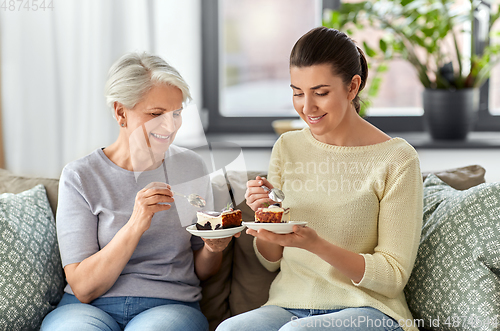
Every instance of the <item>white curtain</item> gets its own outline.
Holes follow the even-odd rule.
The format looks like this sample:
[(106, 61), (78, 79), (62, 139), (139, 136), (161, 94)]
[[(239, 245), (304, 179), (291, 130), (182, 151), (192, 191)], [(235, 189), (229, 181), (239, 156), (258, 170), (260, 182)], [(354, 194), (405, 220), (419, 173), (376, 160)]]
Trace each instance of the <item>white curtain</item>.
[[(201, 104), (201, 85), (200, 0), (65, 0), (53, 2), (53, 10), (28, 11), (24, 8), (13, 10), (0, 10), (0, 40), (2, 85), (2, 113), (6, 168), (18, 174), (58, 177), (64, 165), (91, 152), (95, 149), (104, 147), (115, 141), (119, 130), (110, 110), (106, 107), (103, 92), (108, 69), (115, 60), (128, 51), (147, 51), (159, 55), (179, 70), (191, 87), (195, 103)], [(200, 135), (201, 126), (197, 112), (193, 110), (189, 116), (183, 115), (184, 122), (177, 139), (193, 139), (193, 131)]]

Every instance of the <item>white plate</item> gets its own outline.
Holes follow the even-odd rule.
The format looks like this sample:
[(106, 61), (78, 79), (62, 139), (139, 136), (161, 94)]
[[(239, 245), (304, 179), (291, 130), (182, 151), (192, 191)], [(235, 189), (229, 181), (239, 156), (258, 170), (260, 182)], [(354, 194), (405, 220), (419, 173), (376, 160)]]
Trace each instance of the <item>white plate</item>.
[(269, 231), (279, 234), (287, 234), (292, 232), (292, 229), (294, 225), (304, 226), (308, 223), (304, 221), (290, 221), (292, 222), (282, 223), (264, 223), (246, 222), (242, 222), (243, 225), (253, 230), (257, 230), (262, 228)]
[(242, 231), (245, 227), (246, 226), (242, 226), (231, 228), (226, 229), (210, 230), (197, 230), (195, 225), (196, 224), (189, 226), (185, 229), (193, 235), (201, 237), (208, 239), (216, 239), (230, 237), (237, 233)]

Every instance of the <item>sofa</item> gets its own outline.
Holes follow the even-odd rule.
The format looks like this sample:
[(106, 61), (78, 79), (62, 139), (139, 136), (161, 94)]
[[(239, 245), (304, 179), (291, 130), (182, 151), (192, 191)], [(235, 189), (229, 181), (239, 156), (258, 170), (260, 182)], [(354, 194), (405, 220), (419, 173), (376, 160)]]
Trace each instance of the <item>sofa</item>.
[[(500, 310), (500, 183), (484, 183), (485, 169), (476, 165), (429, 174), (424, 172), (424, 222), (421, 243), (415, 267), (405, 290), (409, 306), (420, 329), (447, 330), (499, 330), (493, 320)], [(57, 206), (58, 179), (19, 176), (0, 168), (0, 330), (38, 330), (44, 316), (56, 306), (62, 295), (65, 281), (57, 246), (54, 217)], [(270, 285), (278, 272), (268, 272), (258, 261), (252, 246), (253, 238), (243, 232), (240, 238), (234, 238), (224, 252), (222, 266), (218, 274), (201, 283), (203, 298), (200, 303), (212, 331), (224, 319), (260, 306), (266, 302)], [(213, 177), (212, 183), (216, 207), (222, 207), (231, 201), (242, 211), (244, 221), (253, 221), (253, 211), (243, 202), (246, 180), (265, 173), (231, 171)]]

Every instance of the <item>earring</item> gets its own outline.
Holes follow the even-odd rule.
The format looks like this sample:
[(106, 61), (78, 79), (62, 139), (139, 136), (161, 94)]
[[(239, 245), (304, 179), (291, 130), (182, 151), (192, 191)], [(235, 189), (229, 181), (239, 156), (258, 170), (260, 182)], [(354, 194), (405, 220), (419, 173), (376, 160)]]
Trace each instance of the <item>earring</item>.
[(125, 123), (121, 123), (121, 127), (124, 127), (125, 125)]

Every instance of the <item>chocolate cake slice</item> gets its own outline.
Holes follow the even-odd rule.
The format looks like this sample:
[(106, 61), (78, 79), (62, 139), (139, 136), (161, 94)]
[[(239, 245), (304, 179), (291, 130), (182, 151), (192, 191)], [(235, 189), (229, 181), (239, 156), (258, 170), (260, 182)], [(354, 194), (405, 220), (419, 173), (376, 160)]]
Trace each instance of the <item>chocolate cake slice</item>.
[(199, 230), (213, 230), (224, 229), (241, 226), (242, 218), (242, 214), (241, 210), (229, 210), (225, 209), (225, 210), (221, 212), (211, 211), (203, 211), (197, 212), (197, 216), (198, 220), (195, 227)]
[(272, 205), (266, 208), (262, 208), (258, 209), (255, 213), (255, 223), (282, 223), (287, 222), (286, 218), (282, 217), (289, 214), (289, 208), (285, 209), (274, 205)]

